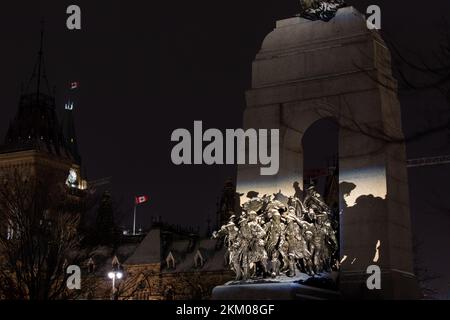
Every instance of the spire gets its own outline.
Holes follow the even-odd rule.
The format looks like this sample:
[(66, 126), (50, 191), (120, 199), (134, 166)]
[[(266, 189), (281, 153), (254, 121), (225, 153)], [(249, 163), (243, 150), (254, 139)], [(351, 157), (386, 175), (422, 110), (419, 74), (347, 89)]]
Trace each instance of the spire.
[[(38, 101), (42, 92), (41, 87), (43, 81), (46, 86), (48, 96), (51, 95), (51, 92), (49, 84), (46, 73), (43, 48), (44, 48), (45, 21), (42, 18), (41, 22), (40, 35), (40, 41), (37, 61), (36, 62), (30, 79), (25, 92), (29, 92), (35, 90), (37, 102)], [(32, 88), (33, 84), (35, 84), (37, 88)]]
[[(44, 58), (44, 22), (41, 20), (40, 38), (38, 58), (34, 66), (32, 75), (24, 91), (21, 92), (17, 114), (9, 126), (5, 140), (4, 145), (0, 147), (1, 153), (29, 150), (36, 150), (52, 154), (67, 159), (74, 160), (62, 132), (61, 126), (56, 113), (55, 98), (50, 89), (49, 83), (46, 74)], [(45, 83), (46, 88), (42, 86)]]

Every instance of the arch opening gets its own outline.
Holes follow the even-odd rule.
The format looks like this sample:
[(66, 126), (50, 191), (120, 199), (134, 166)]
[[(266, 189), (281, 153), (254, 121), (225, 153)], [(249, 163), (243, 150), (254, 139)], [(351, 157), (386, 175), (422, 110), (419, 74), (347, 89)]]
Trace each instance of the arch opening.
[(328, 206), (334, 211), (339, 210), (339, 200), (338, 196), (339, 174), (338, 155), (339, 145), (339, 128), (337, 122), (332, 117), (328, 117), (315, 121), (306, 131), (302, 138), (303, 158), (303, 185), (305, 190), (314, 183), (316, 191), (321, 194)]
[[(331, 241), (330, 234), (328, 240), (324, 240), (329, 248), (325, 250), (330, 253), (329, 263), (325, 270), (331, 271), (339, 269), (340, 250), (341, 246), (340, 227), (341, 223), (340, 219), (339, 192), (339, 126), (335, 119), (331, 117), (327, 117), (316, 121), (306, 130), (302, 138), (303, 160), (303, 199), (305, 206), (314, 191), (320, 193), (319, 200), (325, 202), (327, 209), (318, 210), (327, 216), (326, 221), (332, 227), (331, 231), (334, 241)], [(310, 221), (316, 225), (318, 222), (318, 215), (315, 219), (310, 217)]]

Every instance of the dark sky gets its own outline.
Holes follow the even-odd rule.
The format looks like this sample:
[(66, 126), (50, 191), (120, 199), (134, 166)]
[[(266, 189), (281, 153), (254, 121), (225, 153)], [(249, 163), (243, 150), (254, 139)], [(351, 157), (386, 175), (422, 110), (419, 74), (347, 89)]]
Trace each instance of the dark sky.
[[(226, 178), (235, 176), (235, 166), (174, 166), (170, 160), (170, 135), (175, 128), (192, 128), (193, 120), (202, 120), (205, 127), (236, 128), (241, 126), (245, 90), (250, 87), (251, 63), (265, 35), (273, 29), (276, 20), (292, 16), (298, 11), (298, 0), (164, 1), (76, 1), (30, 1), (16, 0), (3, 3), (0, 12), (1, 55), (0, 64), (0, 137), (4, 136), (9, 122), (16, 112), (21, 81), (29, 79), (38, 49), (39, 21), (44, 16), (46, 23), (45, 56), (50, 83), (57, 86), (57, 103), (61, 109), (67, 97), (65, 88), (70, 81), (77, 80), (81, 85), (76, 103), (76, 116), (79, 144), (85, 172), (90, 180), (112, 175), (114, 196), (120, 204), (125, 216), (132, 218), (133, 195), (144, 194), (150, 196), (150, 203), (139, 208), (138, 214), (141, 223), (146, 224), (152, 216), (162, 216), (165, 221), (187, 225), (205, 225), (207, 217), (214, 214), (216, 201)], [(450, 217), (449, 193), (450, 165), (410, 170), (411, 209), (417, 236), (422, 243), (420, 257), (433, 272), (445, 276), (434, 284), (442, 293), (448, 291), (450, 280), (450, 235)], [(433, 0), (426, 2), (415, 0), (349, 1), (363, 12), (368, 4), (379, 4), (382, 9), (382, 28), (385, 36), (406, 50), (428, 57), (439, 44), (438, 29), (439, 21), (450, 12), (450, 2), (446, 0)], [(401, 95), (404, 129), (407, 134), (427, 124), (430, 116), (436, 115), (445, 105), (436, 93)], [(409, 158), (450, 153), (449, 134), (442, 132), (407, 145)], [(66, 6), (76, 4), (82, 8), (82, 31), (68, 31), (65, 26)]]

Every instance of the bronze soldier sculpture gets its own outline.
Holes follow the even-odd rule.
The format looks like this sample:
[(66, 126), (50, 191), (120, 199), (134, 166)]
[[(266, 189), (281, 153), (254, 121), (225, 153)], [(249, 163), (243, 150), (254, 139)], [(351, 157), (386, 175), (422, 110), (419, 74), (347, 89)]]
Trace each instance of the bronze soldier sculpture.
[(338, 221), (333, 221), (328, 207), (314, 187), (309, 187), (303, 201), (294, 197), (289, 198), (277, 194), (276, 200), (272, 196), (254, 197), (242, 205), (242, 214), (237, 222), (235, 216), (231, 217), (229, 222), (218, 231), (213, 233), (213, 238), (225, 237), (231, 269), (235, 271), (237, 280), (245, 280), (270, 275), (275, 278), (284, 274), (288, 276), (295, 276), (297, 270), (308, 275), (316, 275), (336, 269), (338, 265), (336, 254), (338, 247), (336, 236)]

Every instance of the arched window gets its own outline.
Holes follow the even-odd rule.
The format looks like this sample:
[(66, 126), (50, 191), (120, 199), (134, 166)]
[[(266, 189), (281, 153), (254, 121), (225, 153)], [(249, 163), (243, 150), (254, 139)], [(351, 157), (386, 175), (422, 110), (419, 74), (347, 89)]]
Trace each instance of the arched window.
[(194, 265), (196, 268), (200, 268), (203, 267), (205, 261), (204, 258), (199, 250), (198, 249), (194, 257)]
[(89, 258), (88, 263), (87, 261), (88, 273), (93, 273), (95, 270), (95, 264), (92, 258), (93, 257)]
[(145, 290), (147, 288), (147, 284), (145, 280), (144, 279), (140, 281), (139, 281), (138, 285), (138, 289), (141, 290)]
[(164, 296), (165, 300), (174, 300), (174, 297), (175, 295), (173, 287), (169, 285), (170, 286), (167, 286), (164, 292)]
[(173, 255), (172, 252), (169, 252), (168, 257), (167, 255), (166, 260), (167, 268), (170, 269), (175, 269), (175, 260)]

